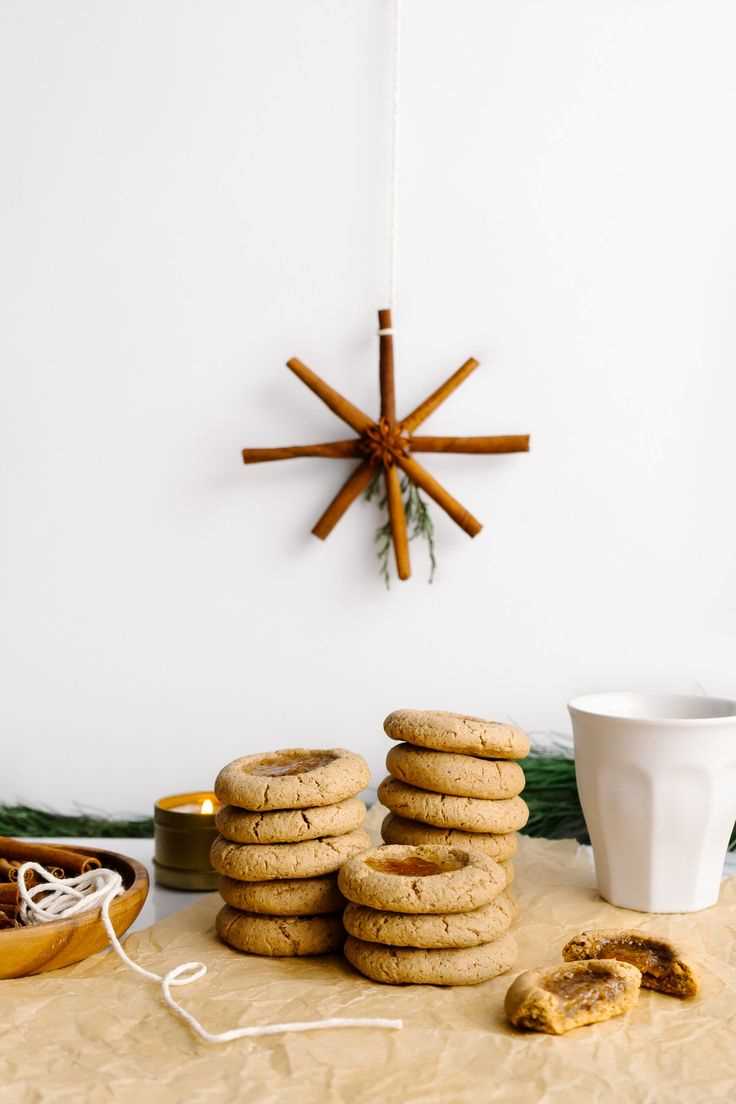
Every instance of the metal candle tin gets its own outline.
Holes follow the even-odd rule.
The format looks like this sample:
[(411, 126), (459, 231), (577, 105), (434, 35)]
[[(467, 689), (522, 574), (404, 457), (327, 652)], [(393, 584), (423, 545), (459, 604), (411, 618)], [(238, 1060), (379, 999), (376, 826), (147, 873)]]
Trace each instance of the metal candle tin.
[[(215, 824), (215, 813), (219, 807), (213, 793), (205, 791), (173, 795), (159, 799), (154, 807), (154, 836), (155, 842), (154, 869), (156, 883), (166, 887), (191, 891), (210, 891), (217, 888), (218, 876), (211, 866), (209, 855), (211, 846), (218, 833)], [(208, 800), (213, 803), (213, 812), (200, 812), (201, 805)], [(196, 806), (193, 811), (181, 811), (181, 806)]]

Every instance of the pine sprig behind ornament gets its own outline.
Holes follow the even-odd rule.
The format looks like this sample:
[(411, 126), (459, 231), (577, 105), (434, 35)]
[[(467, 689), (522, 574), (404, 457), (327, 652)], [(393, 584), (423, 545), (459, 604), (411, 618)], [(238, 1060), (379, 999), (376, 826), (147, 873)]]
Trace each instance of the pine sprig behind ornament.
[[(433, 582), (437, 563), (436, 558), (433, 521), (427, 506), (417, 487), (406, 475), (400, 482), (401, 493), (408, 530), (408, 541), (420, 537), (426, 540), (430, 564), (429, 583)], [(380, 574), (388, 589), (390, 586), (389, 562), (392, 543), (392, 529), (390, 519), (376, 528), (374, 539)], [(377, 470), (364, 495), (365, 500), (369, 502), (375, 501), (379, 510), (388, 514), (388, 499), (381, 476), (381, 472)]]

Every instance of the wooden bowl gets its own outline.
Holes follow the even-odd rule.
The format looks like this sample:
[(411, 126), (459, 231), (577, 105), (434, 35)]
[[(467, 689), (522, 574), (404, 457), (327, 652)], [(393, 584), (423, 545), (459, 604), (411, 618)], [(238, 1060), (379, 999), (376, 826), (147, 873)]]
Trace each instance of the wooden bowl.
[[(100, 909), (96, 909), (72, 918), (20, 928), (0, 930), (0, 979), (15, 978), (54, 970), (83, 960), (107, 947), (109, 943), (101, 918)], [(102, 867), (120, 871), (126, 891), (111, 903), (110, 915), (115, 932), (120, 936), (129, 928), (139, 914), (145, 902), (149, 887), (149, 878), (145, 867), (134, 859), (112, 852), (75, 846), (74, 851), (92, 855), (100, 860)]]

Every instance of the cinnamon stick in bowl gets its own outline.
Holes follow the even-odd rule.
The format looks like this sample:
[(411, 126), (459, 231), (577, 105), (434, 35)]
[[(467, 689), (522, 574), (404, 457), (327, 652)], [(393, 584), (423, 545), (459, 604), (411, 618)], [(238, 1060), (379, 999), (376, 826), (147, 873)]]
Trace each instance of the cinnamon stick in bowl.
[(0, 856), (10, 861), (16, 860), (21, 862), (34, 861), (47, 868), (54, 867), (63, 868), (68, 876), (84, 873), (99, 868), (101, 864), (98, 859), (74, 851), (45, 844), (33, 843), (7, 837), (0, 837)]
[(13, 883), (9, 882), (5, 883), (0, 882), (0, 909), (13, 909), (17, 908), (19, 895), (17, 883)]

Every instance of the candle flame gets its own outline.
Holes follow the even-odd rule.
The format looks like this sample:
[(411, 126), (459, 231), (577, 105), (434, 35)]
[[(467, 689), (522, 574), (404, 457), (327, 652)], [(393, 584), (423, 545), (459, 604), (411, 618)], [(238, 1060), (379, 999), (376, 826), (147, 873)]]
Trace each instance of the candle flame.
[(205, 798), (202, 803), (200, 810), (200, 814), (205, 815), (211, 815), (214, 811), (214, 806), (213, 801), (209, 798)]

